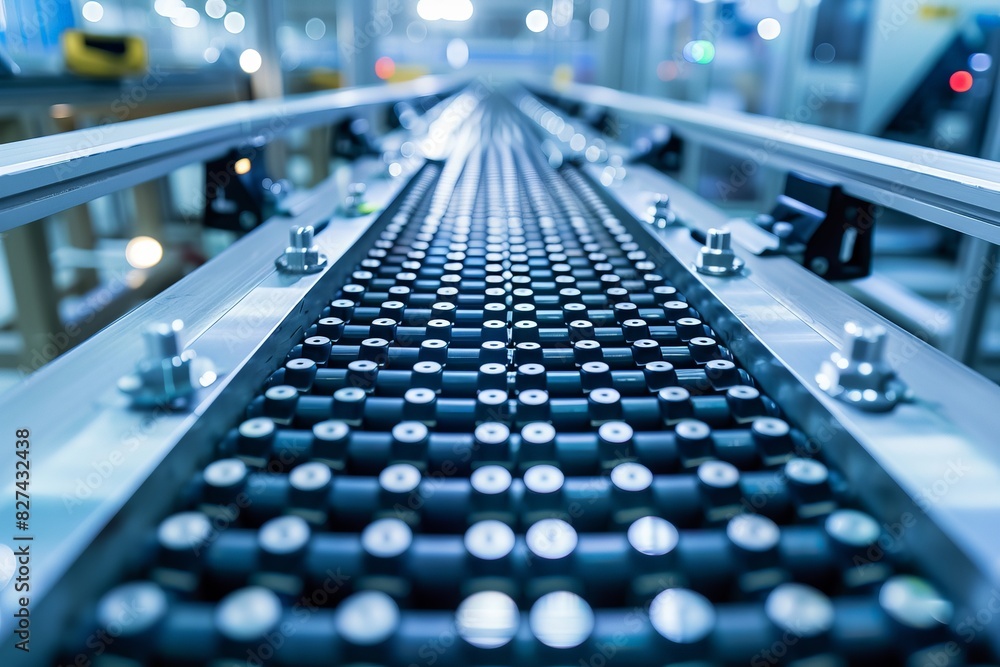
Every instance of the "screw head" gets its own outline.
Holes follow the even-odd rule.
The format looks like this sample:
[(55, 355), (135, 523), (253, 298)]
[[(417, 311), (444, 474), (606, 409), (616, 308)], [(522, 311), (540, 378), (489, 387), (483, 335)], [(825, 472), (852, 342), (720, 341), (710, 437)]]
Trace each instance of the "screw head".
[(179, 335), (184, 327), (183, 320), (176, 319), (171, 322), (159, 322), (148, 325), (143, 332), (147, 355), (151, 359), (168, 359), (177, 355), (180, 348)]
[(717, 276), (731, 276), (739, 273), (743, 266), (743, 261), (737, 257), (731, 246), (731, 230), (725, 229), (709, 229), (706, 239), (706, 243), (700, 250), (696, 263), (696, 269), (702, 274)]
[(723, 251), (730, 249), (731, 245), (731, 232), (727, 229), (710, 229), (707, 236), (706, 246), (712, 250)]
[(142, 334), (146, 350), (145, 357), (138, 362), (134, 372), (119, 379), (117, 389), (131, 397), (134, 404), (141, 407), (178, 405), (186, 401), (198, 387), (207, 387), (217, 379), (216, 371), (209, 360), (197, 357), (194, 350), (181, 350), (180, 333), (184, 327), (183, 322), (179, 319), (169, 322), (156, 322), (145, 327)]
[(308, 249), (313, 245), (314, 229), (312, 226), (295, 226), (290, 229), (290, 239), (289, 246), (298, 249)]
[(360, 182), (356, 182), (348, 185), (346, 198), (344, 204), (344, 214), (351, 216), (357, 216), (362, 214), (362, 208), (365, 203), (365, 194), (367, 189), (365, 184)]
[(327, 258), (319, 250), (318, 246), (314, 242), (315, 229), (311, 226), (300, 226), (296, 225), (289, 230), (289, 244), (282, 255), (275, 262), (278, 269), (284, 273), (301, 274), (315, 273), (322, 270), (327, 264)]
[(884, 358), (887, 339), (887, 332), (881, 326), (865, 327), (856, 322), (849, 322), (844, 326), (845, 336), (844, 350), (835, 352), (822, 366), (816, 377), (817, 385), (830, 395), (840, 400), (868, 411), (879, 412), (891, 410), (896, 404), (907, 397), (908, 390)]
[(657, 193), (649, 210), (650, 217), (647, 221), (661, 228), (664, 228), (676, 222), (677, 218), (675, 213), (671, 208), (669, 195), (665, 193)]

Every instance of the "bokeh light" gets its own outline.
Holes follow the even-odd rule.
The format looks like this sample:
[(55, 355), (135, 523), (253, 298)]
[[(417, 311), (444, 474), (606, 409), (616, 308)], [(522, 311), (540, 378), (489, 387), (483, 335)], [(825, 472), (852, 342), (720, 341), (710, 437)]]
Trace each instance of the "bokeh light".
[(960, 70), (952, 74), (949, 81), (949, 85), (954, 92), (961, 93), (967, 92), (972, 88), (974, 80), (972, 74), (964, 70)]
[(776, 18), (764, 18), (758, 23), (757, 30), (759, 36), (763, 39), (768, 41), (776, 39), (781, 34), (781, 24)]
[(377, 59), (375, 65), (375, 72), (377, 77), (383, 80), (389, 80), (395, 73), (396, 69), (396, 65), (393, 59), (388, 56), (384, 56)]
[(706, 40), (695, 40), (686, 44), (682, 52), (683, 56), (687, 61), (698, 64), (709, 64), (714, 60), (716, 52), (714, 44)]
[(152, 267), (159, 263), (163, 256), (163, 250), (161, 244), (154, 238), (147, 236), (137, 236), (129, 241), (126, 247), (125, 252), (126, 261), (134, 268), (139, 269), (147, 269)]
[(532, 32), (539, 33), (543, 32), (548, 26), (549, 20), (548, 15), (544, 11), (536, 9), (529, 12), (527, 15), (525, 20), (527, 28)]
[(252, 74), (258, 71), (262, 64), (262, 57), (255, 49), (247, 49), (240, 54), (239, 62), (241, 69), (248, 74)]
[(92, 0), (85, 3), (81, 9), (81, 13), (84, 19), (90, 22), (98, 22), (104, 17), (104, 7), (98, 2)]

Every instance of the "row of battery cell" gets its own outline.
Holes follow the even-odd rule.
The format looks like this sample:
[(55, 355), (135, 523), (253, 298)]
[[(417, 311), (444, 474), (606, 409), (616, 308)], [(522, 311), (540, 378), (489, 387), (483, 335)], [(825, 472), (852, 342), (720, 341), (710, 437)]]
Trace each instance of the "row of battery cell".
[[(180, 489), (177, 512), (163, 520), (145, 553), (147, 579), (113, 589), (97, 607), (95, 624), (117, 623), (130, 604), (144, 610), (112, 647), (112, 653), (156, 665), (207, 664), (226, 659), (281, 665), (377, 664), (412, 665), (774, 664), (811, 659), (817, 664), (927, 664), (948, 638), (949, 606), (925, 580), (896, 572), (905, 563), (874, 518), (853, 508), (849, 481), (816, 458), (816, 447), (782, 415), (663, 271), (654, 248), (634, 237), (575, 168), (553, 169), (536, 147), (530, 124), (499, 103), (472, 114), (482, 130), (469, 129), (443, 165), (430, 164), (418, 174), (360, 263), (353, 270), (218, 447), (215, 460)], [(539, 121), (545, 108), (527, 103), (528, 115)]]

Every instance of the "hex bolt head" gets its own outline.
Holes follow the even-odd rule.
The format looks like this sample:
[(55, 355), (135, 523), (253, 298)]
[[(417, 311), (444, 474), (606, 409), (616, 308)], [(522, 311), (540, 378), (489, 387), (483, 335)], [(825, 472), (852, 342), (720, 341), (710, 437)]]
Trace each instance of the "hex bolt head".
[(848, 322), (845, 326), (845, 339), (844, 350), (835, 352), (822, 366), (816, 380), (820, 388), (837, 399), (867, 411), (880, 412), (891, 410), (898, 403), (907, 398), (908, 392), (906, 385), (898, 379), (895, 372), (884, 359), (887, 337), (886, 331), (880, 326), (866, 328), (855, 322)]
[(731, 248), (731, 232), (727, 229), (711, 229), (708, 234), (706, 245), (713, 250), (723, 251)]
[(710, 229), (707, 234), (706, 243), (699, 252), (696, 262), (696, 267), (699, 272), (707, 275), (720, 276), (731, 276), (740, 272), (744, 264), (742, 260), (736, 256), (731, 247), (731, 232), (727, 229)]
[(327, 257), (321, 253), (318, 246), (314, 244), (314, 235), (315, 231), (312, 226), (293, 226), (290, 230), (289, 244), (282, 255), (274, 261), (280, 272), (295, 274), (306, 274), (318, 272), (327, 265)]
[(344, 204), (344, 214), (351, 216), (359, 216), (364, 214), (364, 207), (366, 203), (366, 186), (364, 183), (357, 182), (349, 184)]
[(214, 368), (209, 360), (197, 357), (193, 350), (182, 351), (179, 334), (183, 329), (183, 322), (178, 319), (171, 322), (157, 322), (146, 327), (142, 334), (145, 346), (145, 357), (137, 363), (135, 372), (121, 378), (118, 382), (119, 390), (130, 396), (136, 406), (143, 407), (178, 405), (187, 400), (197, 388), (210, 386), (217, 378)]
[(650, 210), (651, 216), (651, 223), (661, 228), (674, 224), (677, 220), (677, 216), (671, 208), (670, 198), (668, 194), (664, 193), (657, 193)]
[(878, 364), (883, 356), (887, 339), (885, 330), (880, 327), (865, 329), (855, 322), (848, 322), (845, 326), (845, 332), (848, 336), (849, 358), (852, 362)]
[(152, 324), (146, 327), (142, 334), (145, 344), (148, 359), (168, 359), (178, 355), (179, 349), (179, 334), (183, 329), (183, 322), (178, 319), (169, 323), (161, 322)]

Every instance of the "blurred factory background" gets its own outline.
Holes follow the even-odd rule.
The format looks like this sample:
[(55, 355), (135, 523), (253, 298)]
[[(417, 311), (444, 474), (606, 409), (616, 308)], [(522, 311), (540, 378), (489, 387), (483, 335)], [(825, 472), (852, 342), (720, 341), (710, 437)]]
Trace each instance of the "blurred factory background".
[[(1000, 159), (994, 61), (1000, 57), (1000, 7), (994, 0), (369, 0), (0, 0), (0, 143), (82, 129), (89, 130), (65, 150), (84, 152), (108, 125), (182, 109), (350, 86), (398, 82), (433, 73), (501, 80), (516, 77), (592, 83), (653, 97), (674, 99), (852, 131), (989, 159)], [(236, 172), (254, 179), (260, 214), (227, 220), (224, 197), (206, 203), (206, 164), (183, 166), (172, 174), (5, 232), (0, 245), (0, 388), (7, 388), (209, 259), (255, 225), (288, 192), (314, 185), (334, 172), (347, 149), (326, 129), (290, 132), (260, 166), (255, 155), (236, 156)], [(887, 212), (876, 229), (874, 275), (840, 285), (852, 295), (996, 381), (1000, 375), (1000, 309), (991, 308), (996, 247), (931, 224)], [(763, 160), (751, 163), (688, 143), (679, 180), (741, 217), (771, 211), (784, 179)], [(610, 140), (648, 143), (660, 130), (607, 117), (593, 119)], [(362, 140), (366, 130), (362, 119), (343, 136)]]

